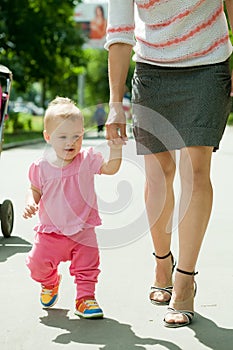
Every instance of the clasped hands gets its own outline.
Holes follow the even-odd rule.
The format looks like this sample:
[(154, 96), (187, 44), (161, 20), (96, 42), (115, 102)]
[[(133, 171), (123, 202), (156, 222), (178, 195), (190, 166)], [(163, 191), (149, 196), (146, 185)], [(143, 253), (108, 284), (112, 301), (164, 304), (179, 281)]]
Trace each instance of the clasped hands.
[(108, 145), (111, 147), (116, 146), (120, 146), (125, 145), (127, 140), (128, 140), (126, 133), (126, 118), (124, 110), (121, 102), (113, 102), (109, 104), (109, 112), (107, 120), (105, 125), (106, 127), (106, 138), (108, 141)]

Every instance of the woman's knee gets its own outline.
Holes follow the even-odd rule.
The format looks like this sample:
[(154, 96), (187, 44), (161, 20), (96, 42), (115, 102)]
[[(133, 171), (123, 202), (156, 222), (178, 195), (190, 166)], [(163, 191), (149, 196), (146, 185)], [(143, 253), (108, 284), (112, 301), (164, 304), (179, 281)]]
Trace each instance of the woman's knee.
[(192, 186), (193, 191), (201, 190), (205, 187), (210, 185), (210, 167), (211, 161), (212, 151), (210, 147), (192, 147), (192, 150), (187, 149), (181, 154), (180, 163), (180, 177), (182, 186)]
[(176, 169), (176, 166), (174, 158), (169, 152), (165, 152), (155, 155), (150, 155), (149, 158), (145, 158), (146, 180), (146, 186), (152, 190), (158, 188), (156, 187), (162, 188), (163, 184), (167, 187), (168, 185), (173, 183), (174, 178)]

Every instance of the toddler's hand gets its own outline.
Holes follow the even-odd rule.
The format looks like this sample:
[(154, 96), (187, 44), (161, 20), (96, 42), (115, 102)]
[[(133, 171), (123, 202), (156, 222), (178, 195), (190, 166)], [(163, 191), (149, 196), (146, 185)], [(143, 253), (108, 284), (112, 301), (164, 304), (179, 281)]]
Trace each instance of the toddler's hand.
[(110, 148), (114, 150), (116, 149), (117, 150), (122, 148), (126, 143), (124, 140), (118, 138), (113, 140), (108, 140), (108, 142), (107, 143)]
[(28, 204), (24, 210), (23, 217), (26, 219), (30, 218), (34, 215), (35, 215), (38, 210), (38, 206), (34, 203), (32, 204)]

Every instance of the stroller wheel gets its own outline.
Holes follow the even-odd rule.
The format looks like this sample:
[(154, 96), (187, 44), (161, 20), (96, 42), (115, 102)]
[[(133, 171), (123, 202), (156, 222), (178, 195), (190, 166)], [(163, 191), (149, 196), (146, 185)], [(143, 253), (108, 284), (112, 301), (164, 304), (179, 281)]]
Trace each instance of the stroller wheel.
[(13, 227), (14, 218), (13, 205), (11, 201), (10, 200), (6, 200), (1, 204), (0, 209), (1, 228), (4, 237), (10, 237)]

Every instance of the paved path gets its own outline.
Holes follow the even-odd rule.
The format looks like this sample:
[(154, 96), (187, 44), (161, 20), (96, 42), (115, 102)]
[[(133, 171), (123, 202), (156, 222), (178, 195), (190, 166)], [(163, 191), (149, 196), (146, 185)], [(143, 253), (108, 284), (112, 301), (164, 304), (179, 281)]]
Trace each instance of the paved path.
[[(105, 319), (95, 321), (81, 320), (74, 315), (74, 307), (75, 287), (68, 271), (69, 264), (63, 263), (60, 270), (63, 275), (59, 300), (54, 308), (47, 310), (42, 308), (39, 302), (40, 287), (30, 279), (25, 263), (26, 254), (30, 250), (33, 237), (32, 227), (37, 220), (26, 221), (21, 218), (27, 184), (26, 174), (29, 163), (43, 152), (44, 145), (36, 145), (4, 151), (1, 158), (1, 176), (0, 191), (2, 199), (10, 195), (14, 204), (16, 217), (12, 237), (8, 239), (0, 238), (0, 266), (1, 278), (0, 301), (1, 305), (0, 320), (0, 350), (40, 350), (44, 349), (91, 350), (101, 349), (110, 350), (168, 349), (173, 350), (229, 350), (233, 348), (233, 320), (232, 315), (233, 303), (233, 172), (233, 129), (227, 128), (222, 144), (221, 150), (213, 155), (212, 176), (215, 193), (213, 211), (197, 267), (199, 274), (196, 278), (198, 285), (198, 292), (195, 300), (196, 308), (196, 319), (190, 327), (178, 329), (167, 329), (163, 327), (162, 320), (166, 308), (153, 306), (148, 299), (149, 288), (153, 278), (154, 265), (151, 242), (145, 218), (145, 210), (143, 202), (143, 191), (144, 175), (142, 159), (134, 156), (134, 145), (132, 139), (124, 149), (124, 161), (120, 172), (112, 178), (98, 177), (96, 181), (97, 193), (104, 225), (97, 230), (101, 248), (101, 273), (97, 290), (97, 298), (105, 313)], [(108, 152), (104, 140), (85, 140), (85, 146), (93, 146), (98, 150)], [(177, 233), (173, 237), (173, 253), (177, 255)]]

